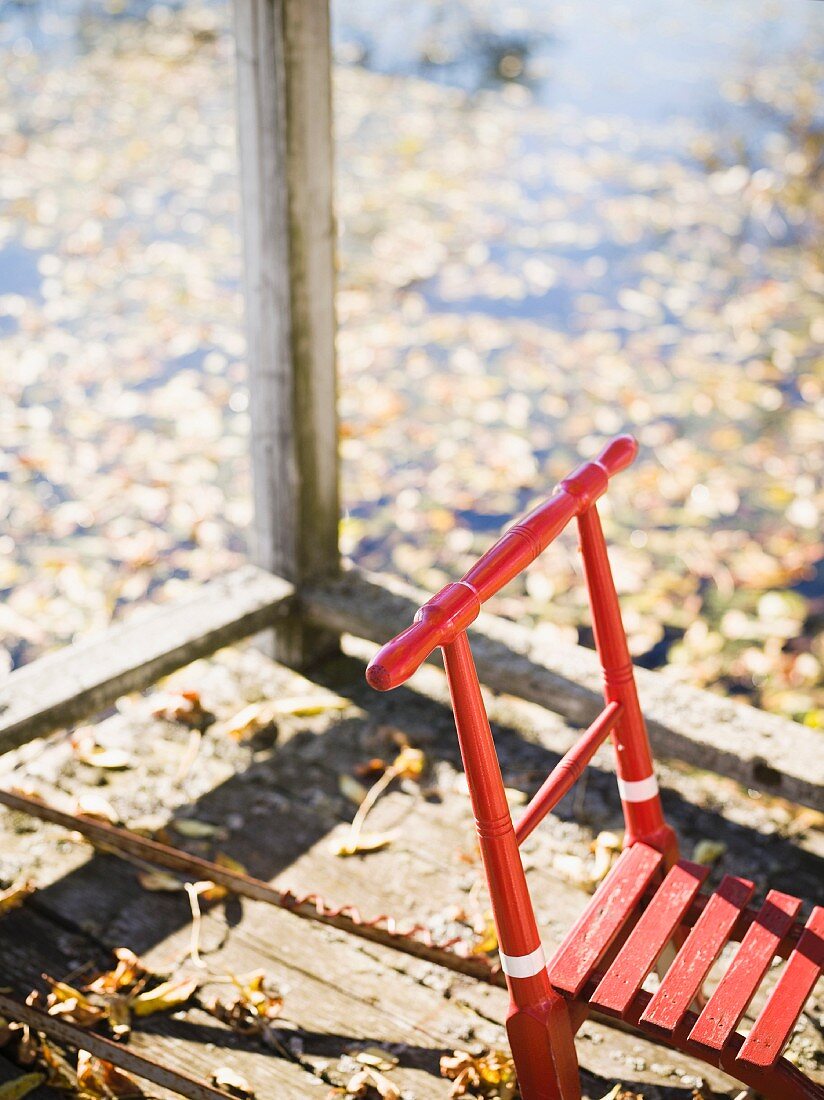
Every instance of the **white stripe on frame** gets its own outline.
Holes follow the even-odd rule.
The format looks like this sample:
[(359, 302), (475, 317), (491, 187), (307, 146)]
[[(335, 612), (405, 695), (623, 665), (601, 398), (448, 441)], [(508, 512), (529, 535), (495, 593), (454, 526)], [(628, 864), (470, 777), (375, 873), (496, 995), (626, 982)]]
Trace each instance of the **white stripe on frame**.
[(659, 790), (655, 775), (651, 775), (645, 779), (637, 781), (627, 781), (617, 777), (618, 786), (621, 799), (626, 802), (633, 803), (646, 801), (658, 795)]
[(527, 955), (517, 956), (506, 955), (503, 951), (499, 951), (502, 968), (507, 975), (514, 978), (528, 978), (541, 972), (546, 966), (546, 962), (543, 947), (539, 946), (536, 950)]

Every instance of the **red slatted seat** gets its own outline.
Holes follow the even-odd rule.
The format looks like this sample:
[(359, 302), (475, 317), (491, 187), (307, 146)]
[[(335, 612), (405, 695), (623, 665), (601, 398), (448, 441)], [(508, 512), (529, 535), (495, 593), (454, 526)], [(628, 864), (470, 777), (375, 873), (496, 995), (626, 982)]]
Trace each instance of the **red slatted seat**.
[(766, 1067), (775, 1065), (805, 1004), (824, 968), (824, 908), (815, 906), (802, 934), (765, 1006), (759, 1014), (752, 1029), (739, 1052), (739, 1059), (752, 1065)]
[(756, 919), (751, 925), (740, 944), (737, 954), (701, 1013), (689, 1036), (690, 1040), (718, 1050), (722, 1049), (744, 1014), (772, 960), (778, 952), (780, 942), (789, 931), (801, 905), (801, 900), (771, 889)]
[(669, 942), (708, 874), (710, 868), (680, 860), (669, 872), (662, 885), (635, 924), (631, 932), (590, 999), (591, 1003), (602, 1009), (623, 1014)]
[(560, 990), (573, 996), (579, 993), (598, 964), (626, 924), (662, 862), (661, 853), (643, 843), (625, 850), (595, 894), (591, 902), (565, 939), (548, 967), (551, 984)]
[(700, 991), (705, 980), (722, 949), (729, 939), (734, 926), (754, 890), (752, 882), (733, 876), (725, 876), (716, 892), (712, 895), (673, 961), (656, 992), (642, 1015), (641, 1020), (668, 1031), (675, 1029)]

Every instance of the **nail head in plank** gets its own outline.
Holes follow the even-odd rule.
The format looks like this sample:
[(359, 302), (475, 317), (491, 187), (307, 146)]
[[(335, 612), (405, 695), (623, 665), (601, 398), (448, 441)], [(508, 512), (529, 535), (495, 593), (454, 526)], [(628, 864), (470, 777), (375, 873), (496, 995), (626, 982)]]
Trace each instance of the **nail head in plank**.
[(739, 1058), (753, 1065), (768, 1067), (776, 1062), (798, 1018), (824, 967), (824, 908), (815, 906), (803, 932), (766, 1004), (760, 1013), (739, 1053)]
[(638, 843), (623, 852), (618, 862), (596, 892), (590, 904), (568, 934), (549, 965), (550, 982), (557, 988), (576, 997), (605, 951), (609, 948), (633, 911), (663, 859), (662, 854), (644, 843)]
[(756, 919), (745, 934), (735, 958), (701, 1013), (689, 1036), (691, 1040), (720, 1051), (735, 1029), (766, 972), (782, 938), (787, 934), (801, 906), (801, 900), (771, 889)]
[(591, 998), (591, 1003), (601, 1008), (622, 1014), (627, 1008), (666, 946), (709, 873), (709, 867), (680, 860), (669, 872), (650, 903), (640, 917)]
[(642, 1021), (670, 1031), (675, 1029), (699, 991), (722, 949), (729, 939), (735, 924), (754, 891), (754, 883), (735, 876), (725, 876), (716, 892), (712, 894), (702, 912), (642, 1015)]

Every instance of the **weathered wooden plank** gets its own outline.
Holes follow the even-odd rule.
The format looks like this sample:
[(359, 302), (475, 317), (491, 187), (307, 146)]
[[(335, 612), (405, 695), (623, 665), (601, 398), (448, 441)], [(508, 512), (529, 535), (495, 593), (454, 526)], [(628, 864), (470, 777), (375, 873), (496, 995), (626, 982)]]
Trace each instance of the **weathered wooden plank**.
[(142, 689), (177, 668), (274, 623), (287, 606), (294, 588), (282, 579), (248, 565), (202, 586), (192, 597), (170, 605), (160, 605), (96, 635), (86, 637), (61, 650), (46, 655), (10, 674), (0, 685), (0, 753), (36, 737), (99, 712), (123, 694)]
[[(336, 394), (334, 338), (334, 222), (332, 192), (331, 66), (328, 0), (235, 0), (238, 122), (245, 248), (245, 284), (252, 433), (255, 560), (259, 565), (299, 585), (306, 579), (337, 573), (339, 559), (337, 537), (339, 516)], [(277, 630), (276, 653), (283, 662), (296, 667), (319, 655), (321, 640), (293, 617)]]
[[(655, 754), (730, 777), (747, 786), (818, 808), (824, 779), (824, 755), (819, 750), (819, 733), (799, 724), (725, 698), (676, 682), (666, 673), (635, 668), (638, 689)], [(553, 646), (549, 652), (535, 644), (528, 629), (483, 612), (469, 632), (480, 680), (489, 687), (554, 710), (582, 727), (592, 722), (603, 707), (600, 670), (595, 652), (579, 646)], [(407, 624), (428, 594), (387, 576), (352, 572), (334, 581), (315, 586), (302, 593), (301, 602), (309, 618), (320, 626), (382, 644)]]
[[(163, 1097), (178, 1095), (217, 1099), (225, 1094), (206, 1085), (213, 1069), (229, 1065), (258, 1087), (260, 1100), (323, 1098), (325, 1093), (318, 1078), (289, 1058), (273, 1057), (271, 1052), (240, 1037), (222, 1022), (194, 1004), (179, 1017), (163, 1013), (142, 1021), (134, 1019), (128, 1050), (101, 1037), (82, 1032), (83, 1044), (73, 1028), (64, 1026), (54, 1017), (53, 1039), (70, 1047), (80, 1046), (160, 1085)], [(12, 985), (14, 998), (20, 1002), (32, 989), (44, 990), (43, 972), (60, 979), (75, 969), (79, 962), (102, 968), (112, 964), (109, 954), (80, 930), (66, 931), (69, 923), (58, 914), (59, 925), (52, 922), (46, 905), (21, 909), (0, 920), (0, 955), (4, 982)], [(123, 885), (115, 874), (112, 880), (100, 880), (96, 886), (103, 902)], [(23, 1019), (23, 1013), (13, 1004), (0, 1000), (0, 1013), (10, 1019)], [(146, 1060), (159, 1063), (160, 1075), (144, 1064)], [(125, 1062), (117, 1057), (121, 1051), (128, 1057)], [(130, 1053), (136, 1060), (132, 1065), (127, 1064)]]

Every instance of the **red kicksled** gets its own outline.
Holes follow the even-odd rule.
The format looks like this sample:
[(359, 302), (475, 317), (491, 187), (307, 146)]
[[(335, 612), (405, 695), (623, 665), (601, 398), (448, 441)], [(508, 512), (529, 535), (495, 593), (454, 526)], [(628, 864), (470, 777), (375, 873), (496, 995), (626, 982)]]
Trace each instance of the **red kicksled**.
[[(758, 911), (747, 906), (755, 887), (745, 879), (727, 875), (712, 896), (700, 893), (708, 869), (679, 858), (677, 836), (664, 819), (644, 720), (596, 503), (608, 487), (609, 479), (632, 463), (638, 448), (632, 436), (619, 436), (560, 483), (553, 495), (512, 528), (457, 582), (446, 586), (417, 612), (413, 624), (380, 649), (366, 671), (369, 684), (384, 692), (405, 682), (437, 646), (442, 648), (458, 734), (510, 997), (507, 1029), (523, 1100), (579, 1100), (581, 1092), (574, 1036), (591, 1009), (625, 1020), (646, 1037), (706, 1061), (773, 1100), (824, 1100), (824, 1088), (806, 1078), (781, 1053), (824, 965), (824, 909), (816, 906), (805, 926), (796, 921), (801, 901), (772, 889)], [(604, 677), (605, 708), (547, 778), (517, 823), (513, 823), (466, 631), (486, 601), (530, 564), (573, 519), (577, 520), (596, 645)], [(546, 961), (519, 852), (520, 844), (570, 789), (607, 736), (612, 738), (626, 830), (623, 853), (553, 957)], [(787, 958), (783, 972), (746, 1038), (736, 1030), (775, 955)], [(692, 1010), (711, 968), (729, 939), (741, 944), (714, 993), (698, 1012)], [(654, 996), (640, 988), (671, 943), (678, 949)]]

